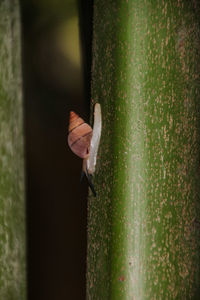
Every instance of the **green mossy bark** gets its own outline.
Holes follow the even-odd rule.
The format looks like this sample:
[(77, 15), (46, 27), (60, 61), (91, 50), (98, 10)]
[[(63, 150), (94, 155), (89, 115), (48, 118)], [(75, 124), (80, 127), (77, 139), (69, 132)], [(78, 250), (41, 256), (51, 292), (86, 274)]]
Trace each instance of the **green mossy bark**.
[(25, 212), (24, 189), (24, 168), (23, 153), (22, 96), (21, 54), (20, 43), (20, 27), (19, 6), (17, 0), (2, 0), (0, 3), (0, 299), (5, 300), (23, 300), (26, 298), (25, 253)]
[(94, 0), (93, 60), (92, 77), (92, 98), (94, 102), (99, 102), (102, 108), (103, 126), (94, 184), (97, 191), (97, 198), (89, 197), (88, 220), (87, 299), (97, 300), (116, 299), (144, 300), (151, 299), (199, 299), (199, 285), (200, 281), (199, 266), (200, 207), (200, 180), (199, 165), (200, 143), (200, 44), (199, 8), (200, 1), (167, 1), (140, 0), (128, 1)]

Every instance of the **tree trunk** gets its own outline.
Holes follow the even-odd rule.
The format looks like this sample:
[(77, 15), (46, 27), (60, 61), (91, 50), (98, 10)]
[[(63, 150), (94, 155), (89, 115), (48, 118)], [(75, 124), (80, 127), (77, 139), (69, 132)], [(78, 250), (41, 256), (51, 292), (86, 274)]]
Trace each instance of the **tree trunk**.
[(199, 299), (199, 282), (200, 192), (199, 160), (200, 146), (200, 100), (200, 52), (199, 1), (164, 1), (136, 0), (128, 1), (94, 0), (93, 60), (92, 75), (92, 98), (94, 102), (99, 102), (102, 108), (103, 128), (94, 182), (97, 198), (89, 196), (88, 220), (87, 299), (103, 300), (133, 299), (137, 300), (154, 299)]
[(25, 212), (24, 189), (23, 133), (22, 116), (22, 87), (21, 64), (20, 33), (19, 4), (17, 0), (4, 0), (0, 2), (0, 299), (5, 300), (24, 300), (26, 296), (25, 269)]

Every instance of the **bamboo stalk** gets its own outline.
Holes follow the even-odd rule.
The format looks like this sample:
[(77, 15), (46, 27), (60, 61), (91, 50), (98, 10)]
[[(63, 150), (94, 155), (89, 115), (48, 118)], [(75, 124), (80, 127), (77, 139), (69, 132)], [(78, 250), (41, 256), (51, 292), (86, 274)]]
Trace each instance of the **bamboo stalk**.
[(199, 1), (158, 1), (142, 0), (128, 1), (94, 0), (93, 60), (92, 75), (92, 99), (102, 105), (103, 127), (94, 183), (98, 198), (89, 197), (88, 218), (87, 299), (137, 299), (199, 299), (199, 233), (200, 229), (199, 192), (199, 171), (200, 135), (199, 120), (200, 100), (199, 72), (200, 54)]
[(24, 189), (24, 168), (23, 145), (22, 104), (22, 86), (21, 63), (20, 32), (20, 26), (19, 5), (17, 0), (0, 1), (0, 299), (5, 300), (23, 300), (26, 298), (25, 251), (25, 212)]

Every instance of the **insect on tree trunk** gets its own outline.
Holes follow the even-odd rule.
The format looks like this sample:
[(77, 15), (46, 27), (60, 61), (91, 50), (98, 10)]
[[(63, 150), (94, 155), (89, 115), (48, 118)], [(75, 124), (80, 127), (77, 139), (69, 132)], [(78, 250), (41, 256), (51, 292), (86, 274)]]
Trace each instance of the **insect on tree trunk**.
[(20, 26), (19, 5), (17, 0), (4, 0), (0, 2), (0, 299), (5, 300), (26, 300), (25, 251), (25, 212), (24, 189), (24, 172), (23, 149), (22, 102), (22, 87), (21, 64), (20, 33)]
[(199, 299), (199, 278), (200, 196), (199, 156), (200, 152), (200, 85), (200, 40), (199, 13), (200, 1), (154, 1), (144, 0), (126, 1), (94, 0), (94, 12), (92, 80), (92, 100), (101, 104), (102, 114), (102, 133), (94, 181), (97, 197), (89, 196), (88, 221), (87, 295), (87, 299), (103, 300), (110, 299), (133, 299), (137, 300), (154, 299)]

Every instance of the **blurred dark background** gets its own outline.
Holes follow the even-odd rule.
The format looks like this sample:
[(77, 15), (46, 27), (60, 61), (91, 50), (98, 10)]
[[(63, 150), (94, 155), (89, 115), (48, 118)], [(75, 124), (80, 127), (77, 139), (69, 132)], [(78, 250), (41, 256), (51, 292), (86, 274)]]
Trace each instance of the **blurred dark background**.
[[(86, 246), (87, 228), (86, 218), (87, 212), (87, 193), (88, 189), (86, 181), (80, 182), (80, 177), (82, 161), (71, 152), (67, 144), (67, 132), (69, 111), (74, 110), (87, 121), (89, 116), (90, 80), (91, 10), (90, 2), (71, 0), (21, 0), (23, 73), (24, 93), (25, 141), (26, 165), (27, 229), (28, 283), (28, 300), (44, 300), (85, 299)], [(84, 55), (80, 56), (79, 29), (80, 22), (82, 48)], [(77, 15), (81, 15), (80, 20)]]

